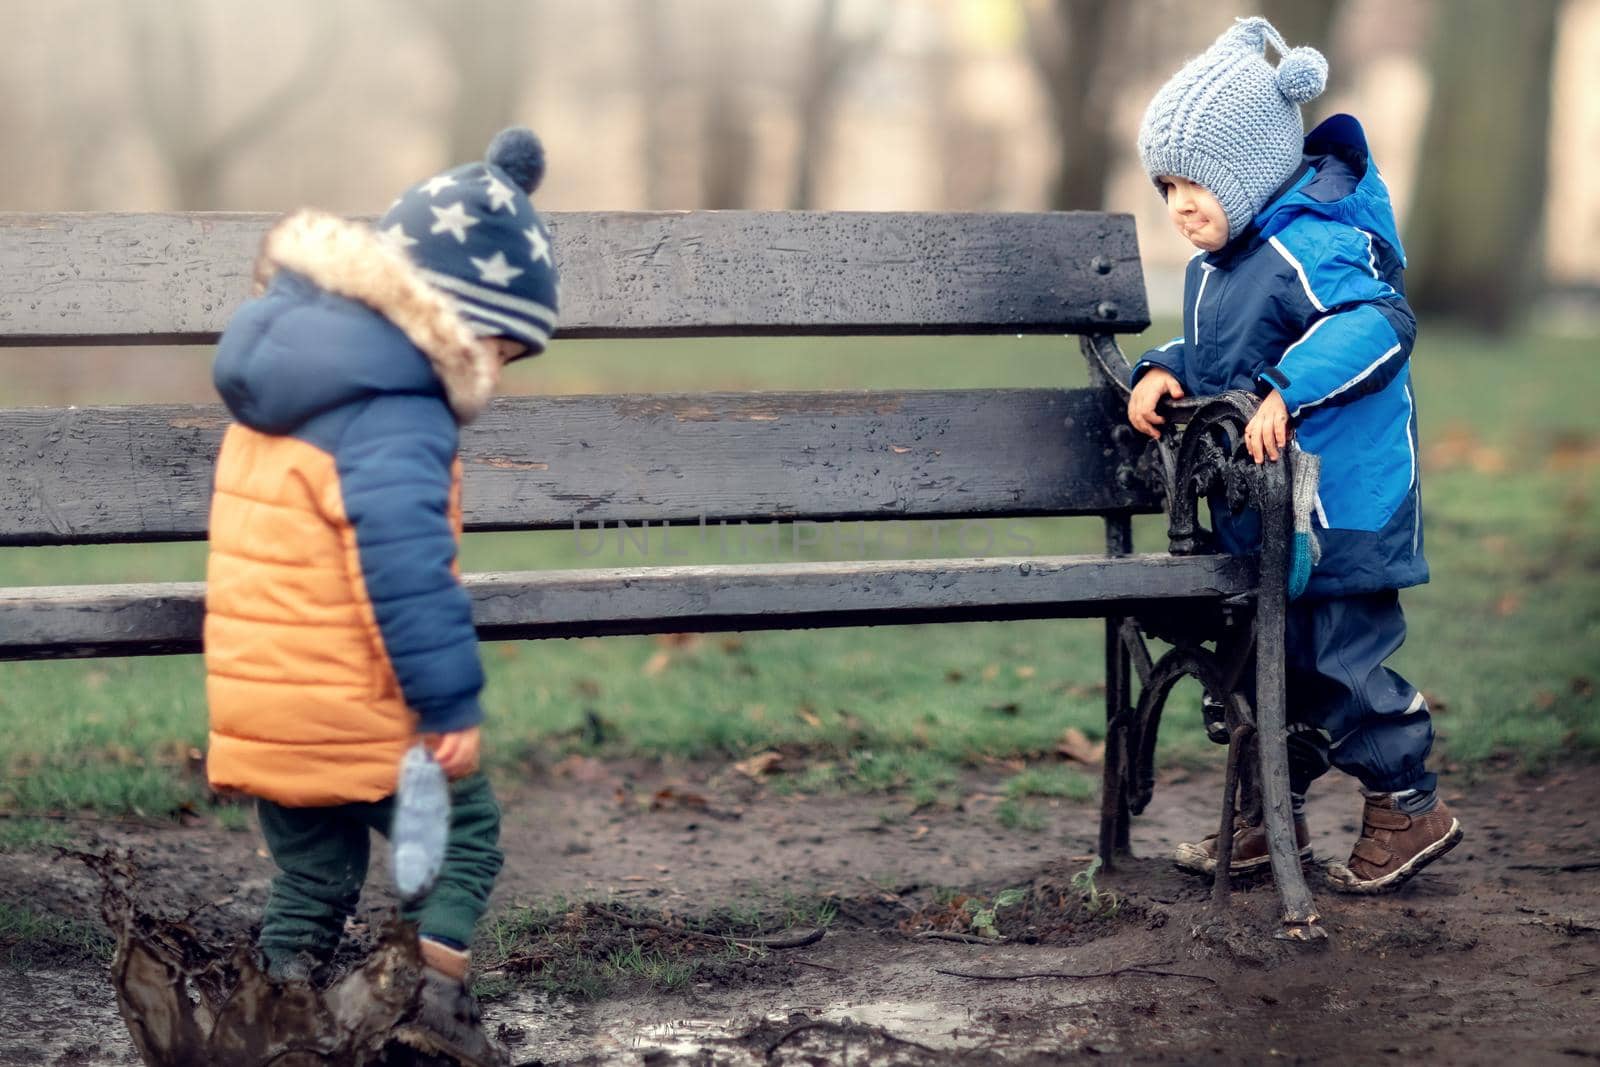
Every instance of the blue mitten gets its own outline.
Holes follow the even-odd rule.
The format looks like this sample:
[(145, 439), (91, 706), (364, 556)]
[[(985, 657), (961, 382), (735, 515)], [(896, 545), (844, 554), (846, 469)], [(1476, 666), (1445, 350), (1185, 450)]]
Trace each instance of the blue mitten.
[(1301, 450), (1297, 444), (1291, 446), (1289, 455), (1292, 493), (1293, 527), (1290, 562), (1288, 570), (1288, 597), (1292, 600), (1302, 595), (1307, 587), (1314, 566), (1320, 561), (1321, 549), (1311, 525), (1311, 517), (1316, 501), (1320, 476), (1320, 456)]

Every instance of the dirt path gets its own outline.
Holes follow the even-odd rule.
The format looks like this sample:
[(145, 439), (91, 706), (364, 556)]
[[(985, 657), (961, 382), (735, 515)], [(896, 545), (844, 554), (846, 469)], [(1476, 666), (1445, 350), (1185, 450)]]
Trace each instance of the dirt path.
[[(500, 906), (564, 896), (689, 915), (732, 902), (830, 896), (840, 913), (822, 942), (672, 993), (636, 992), (585, 1002), (518, 992), (486, 1006), (491, 1023), (505, 1026), (518, 1063), (804, 1063), (1047, 1062), (1084, 1057), (1127, 1063), (1428, 1060), (1445, 1063), (1572, 1063), (1600, 1059), (1600, 777), (1576, 767), (1533, 783), (1502, 775), (1445, 784), (1469, 834), (1454, 854), (1395, 897), (1354, 901), (1318, 892), (1332, 941), (1315, 950), (1260, 939), (1273, 925), (1275, 897), (1265, 885), (1242, 891), (1222, 917), (1206, 905), (1207, 887), (1150, 857), (1099, 880), (1123, 898), (1114, 919), (1051, 925), (1041, 902), (1058, 896), (1092, 849), (1095, 813), (1090, 805), (1035, 801), (1046, 822), (1042, 831), (1003, 830), (994, 813), (1000, 773), (970, 779), (962, 809), (910, 813), (904, 799), (781, 797), (733, 772), (671, 774), (646, 766), (573, 761), (504, 797), (508, 865), (496, 898)], [(0, 1064), (134, 1062), (105, 979), (95, 968), (76, 965), (0, 970)], [(217, 927), (243, 929), (259, 909), (272, 870), (253, 832), (108, 830), (107, 840), (138, 846), (147, 880), (172, 901), (208, 901)], [(1012, 885), (1030, 892), (1008, 932), (1041, 942), (973, 945), (915, 939), (906, 932), (936, 921), (951, 886), (988, 898)], [(1178, 776), (1159, 787), (1152, 810), (1135, 823), (1135, 850), (1154, 858), (1210, 825), (1217, 785), (1212, 775)], [(67, 914), (93, 915), (95, 886), (77, 864), (12, 854), (0, 879), (0, 899)], [(1319, 861), (1345, 854), (1360, 806), (1349, 783), (1329, 779), (1313, 793), (1311, 815)], [(1160, 961), (1192, 978), (1135, 975), (1091, 980), (976, 981), (936, 971), (1089, 973)]]

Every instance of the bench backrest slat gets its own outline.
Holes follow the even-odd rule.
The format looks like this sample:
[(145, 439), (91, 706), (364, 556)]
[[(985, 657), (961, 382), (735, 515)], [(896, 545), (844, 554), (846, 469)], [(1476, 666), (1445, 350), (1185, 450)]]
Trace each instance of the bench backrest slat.
[[(1137, 332), (1149, 323), (1132, 216), (1105, 213), (979, 214), (761, 212), (685, 212), (677, 213), (548, 213), (563, 275), (561, 336), (565, 338), (747, 335)], [(0, 344), (210, 343), (248, 290), (260, 236), (279, 216), (260, 214), (0, 214)]]
[[(1020, 389), (861, 392), (608, 395), (500, 399), (462, 435), (469, 530), (570, 528), (573, 523), (747, 520), (1052, 515), (1159, 511), (1159, 500), (1126, 470), (1135, 454), (1097, 390)], [(0, 544), (27, 545), (196, 539), (205, 535), (213, 461), (228, 419), (220, 406), (148, 406), (0, 411)]]

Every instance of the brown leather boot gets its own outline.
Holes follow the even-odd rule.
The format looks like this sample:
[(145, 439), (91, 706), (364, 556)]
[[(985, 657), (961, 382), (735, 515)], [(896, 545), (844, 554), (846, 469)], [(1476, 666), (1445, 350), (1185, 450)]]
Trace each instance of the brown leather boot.
[[(1270, 852), (1264, 826), (1259, 823), (1249, 823), (1242, 816), (1236, 819), (1229, 873), (1236, 875), (1247, 874), (1270, 868)], [(1217, 835), (1213, 834), (1197, 843), (1181, 843), (1174, 849), (1174, 861), (1177, 866), (1191, 872), (1210, 875), (1215, 873), (1217, 864), (1216, 853)], [(1300, 861), (1305, 862), (1312, 857), (1309, 830), (1303, 815), (1296, 815), (1293, 820)]]
[(1356, 894), (1376, 894), (1396, 889), (1428, 864), (1446, 853), (1463, 839), (1462, 826), (1441, 798), (1428, 812), (1412, 815), (1400, 810), (1395, 798), (1388, 794), (1367, 795), (1364, 806), (1362, 832), (1347, 863), (1330, 864), (1327, 873), (1329, 885), (1337, 891)]

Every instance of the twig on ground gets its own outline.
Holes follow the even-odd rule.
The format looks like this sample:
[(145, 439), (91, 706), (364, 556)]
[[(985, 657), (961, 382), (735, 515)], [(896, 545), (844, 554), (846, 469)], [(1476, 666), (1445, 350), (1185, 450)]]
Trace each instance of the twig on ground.
[(1600, 967), (1591, 967), (1572, 972), (1560, 978), (1538, 984), (1547, 987), (1551, 987), (1579, 979), (1600, 976)]
[(1172, 961), (1157, 961), (1101, 972), (1079, 974), (1060, 972), (980, 973), (934, 968), (936, 974), (987, 981), (1012, 981), (1034, 979), (1086, 980), (1131, 975), (1139, 975), (1153, 977), (1181, 978), (1200, 981), (1215, 985), (1217, 981), (1207, 976), (1159, 969)]
[(1520, 864), (1510, 864), (1507, 869), (1537, 871), (1552, 873), (1571, 873), (1592, 870), (1600, 870), (1600, 858), (1594, 858), (1562, 864), (1538, 864), (1534, 863)]
[(846, 973), (843, 969), (806, 960), (799, 958), (794, 958), (793, 962), (800, 965), (826, 971), (837, 973)]
[(1550, 919), (1535, 919), (1521, 920), (1519, 924), (1552, 928), (1568, 934), (1589, 933), (1600, 933), (1600, 925), (1590, 920), (1572, 916)]
[(1004, 937), (989, 938), (970, 934), (948, 931), (929, 930), (916, 933), (915, 938), (921, 940), (938, 940), (977, 945), (994, 945), (1007, 943), (1008, 939)]
[(718, 935), (672, 927), (652, 920), (633, 919), (595, 903), (591, 903), (586, 906), (590, 913), (625, 928), (650, 930), (682, 938), (720, 944), (731, 942), (739, 945), (774, 950), (781, 950), (805, 947), (818, 942), (824, 937), (826, 930), (820, 927), (792, 937), (744, 937), (729, 935)]

